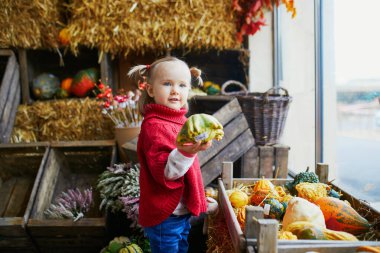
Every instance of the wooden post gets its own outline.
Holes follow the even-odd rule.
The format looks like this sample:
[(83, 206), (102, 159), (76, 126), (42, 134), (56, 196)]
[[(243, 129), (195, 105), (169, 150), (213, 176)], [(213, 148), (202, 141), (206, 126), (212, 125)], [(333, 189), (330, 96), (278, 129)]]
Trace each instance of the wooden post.
[(258, 149), (256, 146), (252, 146), (242, 157), (242, 173), (241, 173), (243, 178), (258, 178), (259, 176), (259, 162)]
[(319, 181), (322, 183), (328, 183), (328, 180), (329, 168), (328, 164), (318, 163), (317, 162), (316, 173), (319, 177)]
[(274, 148), (270, 146), (259, 146), (259, 154), (260, 160), (259, 164), (260, 170), (259, 177), (272, 178), (273, 178), (273, 172), (274, 156), (273, 154)]
[(276, 177), (277, 178), (287, 178), (288, 172), (288, 155), (290, 147), (288, 146), (277, 144), (279, 145), (274, 145), (275, 165), (275, 170), (274, 174)]
[(29, 104), (31, 101), (30, 97), (29, 80), (28, 70), (27, 55), (26, 49), (18, 49), (18, 55), (20, 67), (20, 79), (21, 83), (22, 103), (25, 104)]
[(225, 189), (228, 190), (232, 188), (233, 180), (233, 162), (223, 162), (223, 164), (222, 179), (224, 183)]
[(273, 219), (260, 219), (258, 220), (259, 228), (259, 232), (258, 230), (259, 235), (257, 239), (257, 241), (258, 253), (277, 253), (277, 241), (278, 225), (278, 221)]
[(257, 221), (264, 218), (264, 212), (262, 207), (256, 206), (246, 206), (246, 211), (245, 230), (245, 234), (246, 238), (257, 238), (258, 236), (258, 223)]
[(101, 80), (102, 82), (107, 84), (115, 91), (117, 90), (117, 86), (116, 83), (114, 83), (112, 72), (112, 61), (110, 55), (107, 53), (103, 53), (100, 63), (101, 76)]

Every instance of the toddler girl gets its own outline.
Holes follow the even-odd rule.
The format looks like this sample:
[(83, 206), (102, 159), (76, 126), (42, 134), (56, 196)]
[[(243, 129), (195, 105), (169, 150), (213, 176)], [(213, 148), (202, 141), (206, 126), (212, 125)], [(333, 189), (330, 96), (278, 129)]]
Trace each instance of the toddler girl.
[(181, 252), (187, 252), (188, 248), (187, 238), (190, 230), (190, 215), (199, 216), (201, 212), (206, 212), (208, 204), (213, 210), (217, 209), (216, 201), (206, 200), (200, 167), (197, 156), (197, 152), (205, 150), (212, 145), (211, 141), (201, 145), (201, 142), (183, 145), (176, 143), (176, 138), (182, 126), (185, 122), (188, 105), (187, 101), (191, 85), (192, 75), (201, 85), (200, 70), (193, 68), (189, 68), (185, 62), (174, 57), (166, 57), (156, 61), (150, 65), (139, 65), (132, 68), (127, 75), (137, 78), (140, 87), (143, 91), (140, 100), (139, 108), (144, 117), (138, 140), (137, 151), (140, 164), (140, 186), (139, 223), (143, 228), (149, 240), (153, 253), (160, 252), (170, 253)]

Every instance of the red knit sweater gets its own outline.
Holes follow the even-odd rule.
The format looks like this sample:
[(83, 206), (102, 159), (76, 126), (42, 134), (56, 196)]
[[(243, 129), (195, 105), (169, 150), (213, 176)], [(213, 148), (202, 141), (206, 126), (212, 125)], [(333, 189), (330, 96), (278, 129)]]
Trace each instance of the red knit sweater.
[(144, 227), (153, 226), (159, 224), (171, 215), (179, 203), (182, 196), (184, 203), (193, 215), (198, 216), (201, 212), (205, 212), (207, 208), (202, 177), (197, 156), (192, 165), (184, 176), (174, 181), (170, 181), (165, 178), (164, 171), (170, 152), (176, 148), (176, 138), (182, 126), (186, 120), (185, 115), (187, 111), (185, 109), (175, 110), (162, 105), (154, 104), (148, 104), (145, 108), (144, 118), (138, 140), (137, 149), (140, 166), (140, 190), (139, 213), (139, 224)]

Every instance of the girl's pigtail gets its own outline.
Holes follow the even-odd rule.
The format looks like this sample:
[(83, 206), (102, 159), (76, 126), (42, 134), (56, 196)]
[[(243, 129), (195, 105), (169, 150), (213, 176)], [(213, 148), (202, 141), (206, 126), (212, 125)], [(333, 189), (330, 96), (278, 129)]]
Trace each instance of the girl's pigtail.
[(142, 77), (146, 75), (147, 67), (147, 65), (138, 65), (133, 67), (132, 67), (129, 71), (127, 75), (132, 78), (137, 79), (142, 79)]
[(138, 87), (141, 91), (141, 96), (138, 102), (138, 107), (141, 114), (144, 115), (144, 106), (149, 103), (152, 103), (154, 100), (148, 96), (146, 89), (147, 76), (150, 65), (138, 65), (131, 68), (127, 75), (132, 79), (136, 80), (137, 81)]
[(199, 86), (203, 86), (203, 81), (201, 77), (201, 70), (195, 67), (191, 67), (190, 70), (191, 75), (194, 77), (195, 77), (195, 81), (198, 83), (195, 83)]

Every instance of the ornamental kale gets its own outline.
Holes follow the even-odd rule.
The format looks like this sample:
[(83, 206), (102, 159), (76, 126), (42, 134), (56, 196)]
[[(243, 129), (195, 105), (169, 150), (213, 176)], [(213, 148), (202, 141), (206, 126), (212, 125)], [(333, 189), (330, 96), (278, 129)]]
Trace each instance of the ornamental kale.
[(289, 190), (292, 195), (296, 194), (295, 186), (300, 183), (306, 182), (313, 183), (319, 183), (319, 180), (317, 175), (313, 172), (305, 171), (307, 172), (301, 172), (297, 174), (294, 178), (293, 182), (289, 182), (285, 184), (285, 187)]

